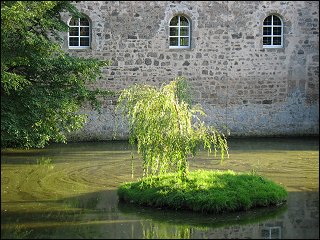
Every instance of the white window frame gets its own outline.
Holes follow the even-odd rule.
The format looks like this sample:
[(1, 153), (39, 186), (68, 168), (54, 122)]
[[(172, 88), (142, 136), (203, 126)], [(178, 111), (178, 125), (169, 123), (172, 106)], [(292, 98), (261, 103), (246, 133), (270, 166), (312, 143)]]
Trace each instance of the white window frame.
[[(68, 48), (71, 49), (89, 49), (91, 46), (91, 24), (89, 19), (85, 17), (81, 17), (83, 18), (86, 18), (89, 24), (89, 26), (87, 26), (81, 25), (80, 18), (76, 18), (78, 19), (78, 25), (70, 25), (70, 23), (73, 18), (74, 17), (70, 18), (68, 25), (69, 26), (68, 33)], [(85, 27), (89, 28), (89, 35), (87, 36), (81, 36), (80, 33), (80, 27)], [(76, 36), (70, 36), (70, 27), (78, 27), (78, 35)], [(80, 46), (80, 38), (89, 38), (89, 45), (87, 46)], [(78, 46), (70, 46), (70, 38), (72, 37), (77, 37), (78, 39)]]
[[(283, 48), (283, 29), (284, 31), (283, 25), (283, 21), (281, 17), (273, 14), (270, 15), (269, 15), (263, 20), (262, 33), (263, 38), (265, 37), (271, 37), (271, 45), (264, 45), (263, 43), (263, 39), (262, 40), (263, 48)], [(281, 45), (274, 45), (273, 42), (273, 38), (276, 37), (280, 37), (281, 39)], [(271, 35), (265, 35), (264, 36), (263, 31), (265, 27), (271, 27)], [(275, 27), (281, 27), (281, 35), (275, 35), (274, 36), (273, 31)], [(274, 20), (274, 16), (280, 19), (281, 23), (281, 25), (273, 25)], [(270, 16), (272, 17), (271, 24), (272, 25), (264, 25), (265, 20)]]
[[(190, 48), (191, 36), (191, 31), (190, 22), (189, 18), (183, 15), (176, 15), (170, 19), (169, 26), (169, 48), (172, 49), (186, 49)], [(184, 26), (180, 26), (180, 17), (182, 17), (186, 18), (188, 22), (188, 26)], [(171, 46), (170, 43), (170, 38), (178, 38), (178, 46)], [(178, 35), (176, 36), (171, 36), (170, 33), (170, 28), (178, 28)], [(180, 43), (180, 38), (188, 38), (188, 45), (186, 46), (181, 46)], [(185, 35), (181, 36), (180, 33), (180, 29), (181, 27), (184, 28), (188, 28), (188, 35)], [(178, 17), (178, 25), (170, 25), (172, 20), (174, 17)]]

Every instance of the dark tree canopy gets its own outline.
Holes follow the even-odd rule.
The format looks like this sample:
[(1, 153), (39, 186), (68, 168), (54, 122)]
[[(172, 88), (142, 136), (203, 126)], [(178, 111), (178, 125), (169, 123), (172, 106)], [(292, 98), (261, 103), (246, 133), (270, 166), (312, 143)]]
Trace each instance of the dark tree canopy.
[(89, 84), (97, 79), (100, 74), (101, 67), (108, 65), (110, 61), (102, 61), (94, 59), (86, 59), (71, 56), (62, 50), (59, 34), (68, 30), (68, 26), (60, 18), (60, 13), (65, 10), (75, 16), (81, 17), (81, 13), (67, 1), (1, 1), (1, 147), (42, 147), (51, 142), (66, 142), (66, 133), (83, 127), (87, 116), (76, 113), (82, 104), (89, 102), (93, 107), (99, 108), (99, 97), (111, 92), (90, 88)]

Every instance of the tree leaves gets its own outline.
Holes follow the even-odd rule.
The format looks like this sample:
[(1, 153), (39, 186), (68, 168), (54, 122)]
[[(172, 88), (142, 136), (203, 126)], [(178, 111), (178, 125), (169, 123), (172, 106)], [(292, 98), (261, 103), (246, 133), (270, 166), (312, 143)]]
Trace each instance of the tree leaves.
[(63, 51), (57, 41), (61, 31), (65, 31), (69, 28), (60, 18), (60, 12), (67, 11), (76, 16), (82, 16), (69, 1), (2, 1), (1, 6), (1, 147), (42, 147), (52, 141), (61, 142), (66, 142), (66, 133), (83, 127), (87, 117), (77, 113), (83, 103), (88, 102), (96, 108), (100, 106), (99, 97), (112, 94), (110, 91), (89, 87), (88, 83), (94, 82), (100, 75), (100, 69), (104, 66), (109, 65), (110, 61), (73, 57)]
[[(178, 171), (183, 180), (188, 172), (188, 156), (194, 156), (201, 145), (211, 153), (212, 147), (215, 152), (220, 151), (222, 160), (228, 152), (227, 139), (212, 126), (206, 126), (200, 118), (204, 113), (200, 105), (190, 106), (191, 101), (187, 83), (184, 78), (178, 77), (166, 85), (164, 85), (159, 89), (146, 85), (135, 85), (122, 91), (118, 99), (117, 111), (120, 111), (127, 119), (129, 123), (130, 133), (130, 141), (133, 145), (137, 141), (138, 152), (141, 153), (143, 161), (143, 172), (144, 176), (161, 174), (172, 171)], [(188, 97), (187, 101), (185, 97)]]

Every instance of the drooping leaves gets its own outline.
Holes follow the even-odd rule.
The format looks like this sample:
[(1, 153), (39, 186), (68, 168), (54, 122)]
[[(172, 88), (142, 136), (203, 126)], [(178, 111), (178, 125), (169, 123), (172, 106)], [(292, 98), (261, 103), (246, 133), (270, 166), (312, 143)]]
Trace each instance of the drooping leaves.
[(183, 180), (188, 172), (188, 156), (194, 156), (201, 145), (211, 153), (213, 149), (215, 155), (219, 150), (222, 160), (228, 152), (228, 148), (226, 139), (223, 134), (219, 133), (217, 129), (212, 126), (206, 126), (200, 116), (205, 114), (200, 105), (190, 106), (190, 99), (186, 102), (185, 97), (190, 95), (187, 90), (187, 83), (184, 78), (178, 77), (166, 85), (163, 85), (160, 89), (146, 85), (135, 85), (122, 91), (119, 97), (117, 109), (126, 117), (129, 123), (130, 135), (130, 143), (137, 143), (138, 151), (142, 155), (143, 163), (143, 172), (144, 176), (155, 175), (172, 171), (178, 171)]

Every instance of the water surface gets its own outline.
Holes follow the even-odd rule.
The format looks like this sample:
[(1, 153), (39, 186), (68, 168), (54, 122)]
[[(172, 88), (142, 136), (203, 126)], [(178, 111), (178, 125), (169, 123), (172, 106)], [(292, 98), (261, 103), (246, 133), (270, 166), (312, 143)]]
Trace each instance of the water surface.
[(204, 214), (185, 211), (173, 211), (140, 207), (119, 202), (116, 192), (117, 187), (123, 182), (137, 180), (141, 175), (141, 160), (135, 151), (132, 161), (130, 144), (121, 141), (111, 142), (53, 144), (43, 149), (34, 149), (26, 150), (8, 149), (1, 152), (1, 238), (152, 238), (295, 238), (319, 238), (319, 138), (240, 138), (229, 140), (230, 157), (221, 164), (218, 158), (208, 157), (207, 152), (201, 151), (195, 159), (190, 159), (190, 169), (230, 169), (236, 171), (254, 171), (284, 186), (289, 192), (288, 201), (284, 206), (255, 209), (248, 211), (223, 214)]

